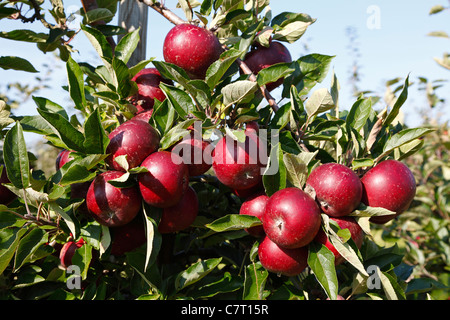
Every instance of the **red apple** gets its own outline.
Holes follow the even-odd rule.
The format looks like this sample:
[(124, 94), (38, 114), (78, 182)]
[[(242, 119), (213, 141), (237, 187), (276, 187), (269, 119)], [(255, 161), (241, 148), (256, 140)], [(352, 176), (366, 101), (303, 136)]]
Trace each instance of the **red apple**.
[(138, 188), (133, 186), (127, 187), (116, 187), (107, 182), (114, 179), (120, 178), (124, 173), (120, 171), (107, 171), (96, 176), (89, 188), (87, 193), (86, 200), (87, 207), (91, 216), (101, 224), (110, 227), (116, 227), (124, 225), (133, 220), (141, 209), (142, 201)]
[(130, 120), (140, 120), (144, 121), (148, 123), (153, 113), (153, 109), (149, 109), (151, 110), (146, 110), (139, 112), (137, 112), (133, 118)]
[[(245, 57), (244, 62), (255, 75), (261, 70), (278, 63), (285, 63), (292, 62), (292, 58), (289, 51), (282, 43), (275, 41), (271, 41), (269, 47), (259, 46), (249, 52)], [(267, 84), (266, 87), (270, 92), (282, 84), (284, 80), (283, 77), (275, 82)], [(240, 72), (242, 73), (242, 69)]]
[(189, 182), (188, 170), (187, 166), (183, 163), (182, 158), (174, 153), (167, 151), (158, 151), (150, 155), (142, 162), (141, 166), (147, 168), (149, 172), (143, 172), (138, 175), (138, 180), (140, 191), (145, 202), (155, 207), (164, 208), (173, 206), (180, 201), (188, 186)]
[(212, 156), (211, 155), (212, 151), (212, 147), (210, 142), (202, 139), (201, 133), (195, 131), (191, 131), (189, 135), (185, 136), (180, 142), (176, 144), (171, 151), (183, 158), (183, 162), (188, 166), (189, 176), (198, 176), (203, 174), (209, 170), (211, 166), (212, 160)]
[(223, 50), (218, 38), (210, 31), (201, 27), (189, 24), (180, 24), (172, 28), (166, 36), (163, 45), (163, 55), (166, 62), (174, 64), (185, 70), (190, 77), (197, 79), (204, 79), (208, 68), (214, 62), (218, 60)]
[(308, 247), (303, 247), (292, 249), (283, 248), (274, 243), (267, 235), (259, 245), (258, 252), (259, 260), (264, 268), (269, 271), (279, 275), (292, 276), (297, 276), (307, 267), (308, 251)]
[(321, 224), (321, 215), (320, 210), (316, 202), (306, 193), (299, 188), (289, 187), (278, 191), (273, 194), (268, 201), (263, 220), (264, 231), (269, 238), (278, 245), (285, 248), (296, 248), (305, 246), (313, 240), (320, 228)]
[(212, 167), (219, 181), (225, 185), (232, 189), (241, 190), (252, 188), (260, 183), (262, 179), (262, 172), (267, 162), (267, 150), (265, 145), (255, 133), (245, 131), (246, 137), (245, 142), (240, 142), (227, 135), (219, 140), (215, 147), (213, 157), (213, 162)]
[(146, 157), (158, 149), (160, 140), (159, 134), (148, 122), (136, 120), (129, 120), (120, 125), (109, 134), (110, 143), (109, 144), (106, 151), (109, 155), (106, 161), (109, 167), (118, 171), (126, 171), (115, 160), (116, 157), (126, 155), (129, 169), (139, 166)]
[[(239, 214), (244, 215), (249, 215), (257, 217), (263, 222), (263, 217), (265, 212), (266, 206), (269, 199), (265, 192), (261, 192), (252, 196), (251, 196), (245, 200), (242, 204), (240, 208)], [(255, 237), (261, 237), (265, 234), (264, 229), (262, 225), (251, 227), (245, 230), (251, 235)]]
[(146, 232), (144, 222), (139, 215), (130, 222), (122, 226), (117, 227), (111, 229), (111, 235), (112, 239), (111, 246), (111, 254), (116, 256), (120, 256), (137, 248), (145, 244), (146, 242)]
[[(342, 230), (347, 229), (350, 231), (351, 237), (354, 242), (358, 248), (361, 248), (364, 238), (364, 233), (362, 229), (357, 222), (353, 217), (346, 216), (346, 217), (335, 218), (331, 217), (330, 219), (336, 222)], [(335, 256), (335, 264), (338, 265), (344, 262), (345, 260), (337, 250), (328, 238), (326, 234), (323, 229), (320, 229), (314, 240), (315, 241), (324, 245), (331, 251), (332, 251)]]
[(322, 211), (326, 214), (333, 217), (340, 217), (348, 215), (356, 209), (361, 202), (362, 190), (362, 185), (360, 179), (351, 169), (344, 165), (336, 163), (327, 163), (319, 166), (314, 169), (309, 176), (306, 182), (305, 191), (309, 193), (313, 190), (317, 201)]
[(183, 196), (179, 202), (173, 206), (165, 208), (163, 210), (160, 221), (158, 225), (158, 230), (161, 234), (178, 232), (187, 229), (195, 220), (197, 216), (199, 207), (198, 198), (196, 192), (190, 185), (185, 192)]
[(145, 68), (138, 72), (131, 80), (137, 83), (138, 91), (134, 96), (130, 97), (130, 102), (137, 107), (138, 113), (147, 110), (151, 110), (154, 105), (154, 98), (160, 101), (164, 101), (166, 97), (164, 93), (159, 86), (161, 82), (171, 85), (173, 85), (173, 82), (162, 77), (158, 70), (155, 68)]
[(65, 269), (71, 265), (73, 256), (78, 248), (81, 248), (85, 243), (85, 242), (81, 237), (81, 239), (75, 242), (76, 241), (69, 241), (64, 244), (61, 249), (59, 257), (60, 259), (61, 266)]
[(17, 197), (18, 196), (5, 186), (2, 184), (6, 183), (5, 184), (11, 183), (7, 175), (6, 168), (4, 165), (0, 165), (1, 174), (0, 179), (0, 204), (6, 205), (10, 204), (13, 200), (17, 198)]
[(404, 163), (396, 160), (385, 160), (369, 170), (362, 178), (363, 189), (362, 202), (368, 206), (373, 207), (381, 207), (397, 213), (394, 215), (389, 215), (385, 216), (373, 217), (369, 220), (375, 223), (382, 224), (387, 223), (408, 209), (415, 196), (416, 190), (416, 182), (412, 173)]
[(74, 158), (70, 156), (71, 151), (69, 150), (64, 149), (59, 152), (57, 156), (55, 165), (56, 169), (57, 170), (58, 170), (67, 163), (74, 159)]

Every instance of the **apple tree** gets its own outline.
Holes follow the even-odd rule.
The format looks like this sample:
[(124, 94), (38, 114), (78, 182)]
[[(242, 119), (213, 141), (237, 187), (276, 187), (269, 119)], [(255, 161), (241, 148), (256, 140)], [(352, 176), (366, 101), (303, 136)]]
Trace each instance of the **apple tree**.
[[(77, 113), (71, 115), (50, 97), (33, 96), (37, 115), (15, 116), (6, 102), (0, 101), (3, 145), (0, 220), (0, 285), (3, 299), (275, 299), (407, 299), (443, 285), (429, 278), (412, 279), (412, 267), (404, 262), (405, 252), (398, 245), (382, 246), (375, 240), (374, 231), (407, 215), (420, 181), (404, 163), (422, 149), (424, 138), (435, 131), (430, 127), (409, 128), (396, 119), (408, 95), (410, 76), (406, 75), (392, 104), (385, 105), (362, 93), (347, 110), (339, 104), (340, 83), (334, 73), (328, 88), (317, 88), (329, 74), (333, 56), (315, 53), (298, 57), (290, 56), (289, 45), (300, 40), (315, 19), (305, 13), (271, 11), (268, 0), (178, 1), (172, 11), (165, 2), (143, 0), (153, 14), (161, 14), (174, 25), (165, 30), (164, 60), (149, 58), (129, 66), (130, 59), (140, 40), (139, 30), (128, 32), (112, 24), (118, 1), (82, 1), (80, 30), (69, 29), (63, 1), (31, 1), (3, 1), (0, 5), (0, 19), (16, 18), (18, 29), (0, 34), (2, 38), (33, 43), (43, 52), (56, 52), (65, 64), (67, 76), (65, 88)], [(38, 158), (30, 151), (25, 140), (26, 131), (41, 135), (48, 145), (59, 150), (51, 175), (33, 167)], [(102, 63), (97, 65), (75, 60), (71, 39), (86, 36)], [(31, 72), (35, 69), (21, 57), (0, 57), (0, 67)], [(25, 21), (43, 25), (46, 33), (23, 29)], [(322, 169), (321, 177), (312, 179)]]

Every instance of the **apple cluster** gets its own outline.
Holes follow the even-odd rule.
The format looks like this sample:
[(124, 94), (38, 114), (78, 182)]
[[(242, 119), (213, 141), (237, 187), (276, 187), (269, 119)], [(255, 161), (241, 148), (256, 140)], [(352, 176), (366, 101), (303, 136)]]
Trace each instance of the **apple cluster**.
[(288, 276), (298, 275), (307, 267), (308, 251), (308, 245), (313, 241), (324, 245), (335, 255), (335, 265), (341, 264), (345, 260), (331, 242), (323, 228), (321, 214), (325, 214), (329, 217), (331, 222), (337, 224), (340, 229), (348, 229), (355, 245), (360, 249), (364, 238), (364, 232), (353, 216), (348, 216), (362, 203), (371, 207), (381, 207), (391, 211), (396, 214), (370, 217), (370, 221), (379, 224), (386, 223), (402, 213), (409, 207), (415, 195), (416, 187), (414, 176), (406, 165), (399, 161), (393, 160), (385, 160), (367, 171), (361, 178), (347, 166), (336, 163), (326, 163), (318, 166), (312, 171), (307, 179), (304, 190), (296, 187), (288, 187), (278, 191), (269, 197), (262, 191), (245, 199), (239, 213), (255, 216), (261, 220), (262, 224), (248, 229), (248, 233), (261, 239), (258, 249), (258, 253), (261, 264), (268, 270), (275, 273)]

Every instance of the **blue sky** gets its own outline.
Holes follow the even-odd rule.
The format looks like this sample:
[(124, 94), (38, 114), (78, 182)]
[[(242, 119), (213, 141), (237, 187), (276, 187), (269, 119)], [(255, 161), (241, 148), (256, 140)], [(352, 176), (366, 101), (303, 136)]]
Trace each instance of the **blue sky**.
[[(408, 74), (415, 83), (418, 76), (423, 76), (432, 80), (439, 79), (450, 79), (450, 72), (439, 66), (433, 61), (433, 57), (442, 57), (443, 53), (450, 51), (449, 40), (426, 36), (431, 31), (443, 30), (450, 34), (449, 11), (431, 16), (427, 13), (434, 4), (450, 5), (447, 0), (397, 0), (393, 1), (383, 0), (348, 0), (344, 1), (322, 0), (299, 1), (295, 0), (272, 0), (270, 5), (274, 16), (284, 11), (307, 13), (318, 20), (308, 30), (302, 39), (288, 47), (293, 57), (297, 58), (306, 53), (304, 45), (308, 46), (308, 53), (318, 53), (336, 56), (331, 65), (341, 83), (341, 108), (349, 108), (355, 100), (351, 95), (351, 86), (348, 82), (349, 73), (354, 59), (349, 50), (349, 38), (346, 33), (347, 27), (352, 27), (356, 30), (359, 55), (357, 62), (360, 67), (361, 79), (359, 89), (375, 91), (383, 95), (385, 81), (396, 77), (405, 78)], [(147, 58), (154, 57), (158, 60), (162, 60), (162, 45), (165, 35), (173, 25), (154, 11), (150, 10), (149, 15)], [(40, 71), (44, 62), (53, 63), (51, 54), (44, 55), (37, 50), (33, 44), (23, 43), (0, 39), (0, 56), (14, 55), (27, 59)], [(64, 105), (69, 103), (66, 94), (58, 88), (67, 83), (64, 65), (56, 65), (52, 83), (53, 89), (40, 91), (39, 95)], [(417, 94), (416, 86), (410, 89), (410, 97), (402, 109), (405, 113), (407, 124), (420, 125), (417, 109), (427, 107), (424, 95)], [(72, 44), (81, 51), (73, 57), (79, 61), (95, 61), (96, 55), (81, 32)], [(22, 72), (0, 69), (0, 88), (12, 81), (26, 82), (31, 80), (35, 75)], [(21, 25), (17, 22), (0, 20), (0, 30), (7, 31), (16, 28), (36, 28), (36, 24)], [(34, 103), (28, 103), (14, 112), (18, 114), (35, 114)], [(450, 83), (444, 88), (437, 92), (450, 102)], [(66, 7), (79, 6), (80, 1), (64, 1)], [(329, 87), (330, 81), (329, 77), (317, 87)], [(166, 0), (166, 5), (172, 9), (176, 1)]]

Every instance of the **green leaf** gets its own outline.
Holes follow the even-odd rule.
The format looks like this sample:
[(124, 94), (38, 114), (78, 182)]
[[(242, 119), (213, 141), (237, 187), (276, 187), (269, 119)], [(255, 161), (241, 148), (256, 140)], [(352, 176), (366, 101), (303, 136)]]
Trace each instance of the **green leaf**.
[(330, 56), (318, 54), (309, 54), (298, 59), (293, 65), (296, 71), (285, 79), (284, 84), (283, 97), (290, 98), (291, 86), (295, 86), (300, 95), (306, 95), (318, 83), (322, 82), (326, 77), (332, 60), (335, 56)]
[(15, 70), (28, 72), (35, 73), (39, 72), (34, 67), (30, 62), (25, 59), (19, 57), (13, 56), (0, 56), (0, 68), (2, 68), (6, 70), (11, 69)]
[(115, 77), (115, 84), (118, 94), (124, 99), (129, 97), (132, 89), (132, 86), (130, 82), (131, 78), (129, 70), (126, 64), (121, 60), (115, 57), (114, 57), (112, 61), (112, 67), (114, 71)]
[(315, 90), (310, 97), (309, 97), (304, 105), (307, 113), (309, 117), (312, 117), (332, 109), (335, 105), (333, 98), (329, 92), (326, 88), (320, 88), (322, 89)]
[(217, 267), (222, 260), (221, 256), (220, 258), (213, 258), (205, 260), (201, 260), (193, 264), (188, 268), (178, 274), (175, 280), (175, 287), (178, 292), (188, 286), (193, 284), (200, 280), (207, 275)]
[(409, 79), (409, 74), (405, 81), (403, 89), (400, 95), (397, 99), (388, 115), (385, 119), (383, 123), (383, 126), (389, 126), (395, 119), (398, 115), (401, 107), (407, 99), (408, 95)]
[(144, 267), (144, 273), (149, 266), (153, 265), (157, 258), (159, 252), (161, 248), (162, 241), (162, 237), (158, 230), (157, 225), (161, 215), (161, 210), (157, 208), (149, 206), (143, 203), (143, 210), (145, 222), (146, 238), (146, 255)]
[(280, 130), (287, 126), (290, 122), (291, 118), (291, 105), (292, 104), (288, 103), (281, 107), (275, 112), (274, 117), (271, 119), (270, 124), (270, 129), (275, 129)]
[(66, 111), (63, 107), (56, 103), (46, 98), (42, 97), (36, 97), (34, 96), (32, 97), (38, 108), (45, 111), (59, 114), (65, 118), (65, 119), (69, 119), (69, 117)]
[(445, 7), (441, 5), (434, 5), (430, 10), (429, 15), (437, 14), (438, 13), (446, 9), (445, 8)]
[(258, 90), (258, 86), (255, 82), (247, 80), (239, 80), (235, 82), (230, 84), (229, 84), (222, 88), (223, 100), (225, 107), (228, 107), (234, 104), (237, 104), (249, 98), (253, 97), (253, 94)]
[(121, 38), (115, 49), (115, 56), (121, 60), (126, 64), (129, 60), (136, 48), (140, 40), (140, 36), (139, 35), (140, 27)]
[(224, 232), (229, 231), (246, 229), (254, 226), (261, 225), (261, 222), (259, 218), (253, 216), (247, 215), (231, 214), (226, 215), (226, 216), (219, 218), (214, 221), (204, 226), (216, 232)]
[(6, 39), (27, 42), (40, 43), (44, 43), (47, 41), (48, 35), (44, 33), (37, 33), (33, 31), (29, 30), (21, 29), (18, 29), (7, 32), (4, 31), (0, 32), (0, 38), (4, 38)]
[(409, 129), (404, 129), (390, 137), (384, 146), (383, 150), (383, 154), (385, 155), (397, 148), (398, 148), (408, 143), (425, 135), (434, 131), (434, 129), (424, 128), (413, 128)]
[(101, 32), (96, 29), (84, 25), (80, 25), (81, 29), (85, 34), (100, 57), (102, 58), (104, 57), (112, 59), (113, 55), (111, 46), (107, 40), (107, 38)]
[(16, 123), (8, 132), (5, 137), (3, 148), (3, 155), (8, 177), (11, 182), (16, 188), (23, 189), (27, 188), (30, 183), (30, 174), (29, 159), (25, 140), (20, 122), (16, 121)]
[(8, 266), (15, 253), (21, 239), (23, 235), (27, 232), (27, 228), (5, 228), (0, 230), (0, 276)]
[(85, 12), (86, 16), (87, 24), (91, 24), (94, 22), (111, 19), (114, 15), (111, 11), (105, 8), (96, 8)]
[(161, 82), (160, 87), (166, 95), (168, 99), (171, 106), (176, 110), (180, 117), (186, 118), (192, 110), (193, 105), (192, 98), (183, 90), (174, 86), (168, 85)]
[(211, 89), (215, 88), (229, 68), (233, 65), (237, 58), (241, 56), (242, 52), (238, 50), (232, 49), (223, 53), (219, 59), (211, 64), (207, 71), (206, 75), (205, 80), (209, 87)]
[(37, 109), (38, 113), (46, 120), (55, 133), (61, 140), (65, 145), (67, 150), (72, 150), (81, 152), (85, 152), (84, 145), (85, 138), (82, 133), (72, 126), (72, 125), (69, 121), (59, 114), (48, 112), (43, 110)]
[(270, 154), (269, 161), (263, 175), (263, 184), (267, 195), (270, 196), (279, 190), (286, 188), (287, 176), (287, 171), (283, 159), (283, 152), (280, 143), (279, 143), (272, 147)]
[(14, 264), (14, 271), (17, 271), (34, 253), (40, 246), (48, 241), (48, 234), (45, 230), (38, 228), (34, 228), (26, 235), (21, 239), (17, 248)]
[(76, 106), (77, 110), (84, 110), (84, 106), (86, 105), (86, 100), (84, 90), (84, 81), (83, 74), (82, 70), (76, 61), (69, 57), (69, 58), (66, 64), (66, 67), (68, 78), (69, 93)]
[(95, 172), (91, 172), (85, 167), (78, 164), (73, 164), (75, 165), (70, 166), (68, 170), (64, 174), (61, 179), (59, 183), (62, 186), (67, 186), (76, 183), (80, 183), (93, 180), (95, 178), (96, 174)]
[(314, 242), (312, 242), (309, 246), (308, 265), (313, 272), (315, 277), (327, 294), (330, 300), (336, 300), (338, 292), (338, 283), (336, 271), (335, 266), (335, 256), (325, 245)]
[(370, 97), (368, 98), (362, 98), (357, 100), (353, 105), (348, 114), (346, 119), (346, 123), (349, 128), (354, 128), (357, 132), (364, 126), (373, 110), (372, 107), (372, 102)]
[(85, 123), (84, 128), (84, 135), (85, 137), (83, 145), (86, 153), (91, 154), (105, 154), (106, 150), (109, 143), (109, 138), (102, 125), (99, 108), (96, 108), (94, 112), (89, 116)]
[(273, 34), (273, 39), (276, 40), (290, 43), (294, 43), (295, 42), (303, 36), (307, 29), (311, 24), (311, 22), (298, 21), (294, 21), (294, 22), (289, 23), (284, 26), (280, 29), (275, 31)]
[(83, 281), (87, 278), (87, 277), (92, 258), (92, 248), (89, 244), (85, 243), (81, 247), (76, 249), (74, 254), (72, 258), (72, 264), (78, 266), (80, 269), (80, 275)]
[(245, 278), (243, 291), (242, 298), (244, 300), (260, 300), (264, 299), (265, 295), (264, 293), (265, 285), (269, 276), (269, 272), (262, 266), (260, 262), (255, 262), (245, 267)]
[(314, 152), (302, 152), (298, 154), (285, 153), (283, 156), (283, 161), (286, 168), (287, 178), (292, 185), (298, 188), (303, 189), (305, 183), (308, 177), (309, 171), (308, 166), (312, 159), (317, 155), (318, 151)]
[(77, 236), (77, 230), (75, 224), (73, 220), (68, 213), (63, 210), (57, 203), (53, 202), (49, 202), (49, 206), (51, 210), (62, 217), (73, 236), (75, 239)]
[[(160, 144), (160, 149), (165, 150), (180, 140), (186, 135), (190, 132), (186, 129), (190, 126), (197, 120), (193, 119), (188, 119), (176, 125), (167, 132), (161, 139)], [(153, 118), (153, 113), (152, 116)]]
[(259, 86), (262, 86), (271, 83), (275, 82), (279, 79), (283, 78), (289, 75), (295, 71), (295, 68), (293, 67), (293, 63), (279, 63), (272, 65), (259, 71), (257, 77), (257, 82)]

